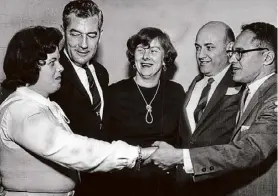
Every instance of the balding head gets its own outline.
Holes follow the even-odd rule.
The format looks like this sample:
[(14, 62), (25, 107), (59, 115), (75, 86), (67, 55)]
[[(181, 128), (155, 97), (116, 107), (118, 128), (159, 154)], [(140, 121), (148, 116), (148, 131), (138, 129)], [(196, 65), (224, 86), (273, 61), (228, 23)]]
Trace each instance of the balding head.
[(210, 21), (201, 27), (198, 32), (197, 35), (198, 37), (198, 34), (204, 31), (205, 32), (210, 31), (214, 33), (215, 35), (219, 35), (219, 39), (222, 39), (226, 44), (230, 42), (234, 42), (235, 41), (235, 37), (233, 32), (231, 28), (226, 24), (224, 22), (218, 21)]
[(200, 72), (207, 76), (213, 76), (217, 74), (223, 70), (229, 64), (228, 59), (226, 52), (227, 49), (230, 49), (235, 39), (234, 34), (230, 27), (224, 23), (219, 21), (211, 21), (202, 26), (198, 32), (196, 38), (195, 44), (196, 50), (196, 58), (199, 66)]

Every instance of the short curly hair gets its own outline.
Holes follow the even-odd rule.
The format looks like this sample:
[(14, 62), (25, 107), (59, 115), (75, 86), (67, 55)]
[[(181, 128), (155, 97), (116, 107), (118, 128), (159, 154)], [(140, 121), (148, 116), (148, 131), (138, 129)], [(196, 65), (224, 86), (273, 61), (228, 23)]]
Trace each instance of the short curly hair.
[(54, 53), (59, 44), (62, 39), (62, 34), (58, 29), (51, 27), (36, 26), (34, 27), (29, 27), (21, 30), (15, 34), (9, 42), (4, 60), (4, 64), (3, 67), (6, 78), (1, 85), (7, 89), (14, 90), (20, 86), (31, 85), (35, 84), (38, 80), (40, 69), (40, 67), (44, 65), (47, 58), (47, 54)]
[(177, 54), (176, 50), (171, 42), (171, 41), (168, 35), (161, 30), (157, 28), (151, 27), (148, 27), (141, 29), (138, 33), (130, 37), (127, 42), (127, 49), (126, 54), (129, 61), (132, 66), (135, 62), (134, 55), (136, 47), (141, 44), (148, 46), (151, 42), (153, 40), (157, 38), (159, 41), (161, 45), (164, 50), (164, 58), (165, 66), (168, 67), (173, 65), (175, 60), (177, 56)]
[(97, 14), (99, 22), (98, 23), (98, 28), (101, 29), (103, 24), (103, 14), (102, 12), (94, 2), (90, 0), (76, 0), (68, 3), (65, 7), (63, 11), (63, 25), (64, 29), (67, 29), (67, 27), (70, 21), (69, 20), (68, 16), (72, 13), (74, 13), (76, 17), (85, 18), (91, 17)]
[(259, 42), (259, 46), (267, 47), (272, 50), (275, 54), (275, 60), (277, 57), (277, 28), (273, 25), (267, 23), (261, 22), (256, 22), (254, 23), (242, 25), (241, 30), (242, 28), (242, 31), (248, 30), (253, 32), (255, 35), (254, 40), (256, 40)]

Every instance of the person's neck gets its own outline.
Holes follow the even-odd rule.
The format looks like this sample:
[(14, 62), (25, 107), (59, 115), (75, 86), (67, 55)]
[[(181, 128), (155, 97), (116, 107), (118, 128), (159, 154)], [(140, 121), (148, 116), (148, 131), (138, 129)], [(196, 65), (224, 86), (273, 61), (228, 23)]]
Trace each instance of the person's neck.
[(142, 78), (141, 76), (136, 75), (134, 78), (135, 81), (139, 86), (147, 88), (151, 88), (157, 86), (159, 81), (159, 77), (146, 78)]
[(41, 95), (46, 98), (50, 97), (49, 96), (49, 94), (43, 91), (42, 91), (35, 86), (36, 85), (33, 85), (26, 87)]

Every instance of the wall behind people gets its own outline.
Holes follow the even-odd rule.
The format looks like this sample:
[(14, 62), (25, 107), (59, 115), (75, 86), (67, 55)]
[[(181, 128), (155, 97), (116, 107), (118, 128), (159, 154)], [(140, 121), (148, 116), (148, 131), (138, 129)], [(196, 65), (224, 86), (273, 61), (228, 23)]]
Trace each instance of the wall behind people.
[[(154, 26), (161, 28), (169, 34), (178, 52), (177, 62), (177, 71), (172, 79), (184, 85), (185, 91), (193, 78), (198, 72), (195, 57), (195, 49), (194, 45), (196, 33), (202, 25), (211, 20), (220, 20), (232, 27), (236, 35), (240, 32), (240, 26), (243, 24), (258, 21), (264, 21), (276, 25), (277, 7), (276, 0), (212, 0), (208, 1), (204, 0), (139, 0), (94, 0), (104, 12), (104, 20), (103, 33), (98, 53), (98, 61), (104, 65), (108, 70), (110, 75), (110, 84), (122, 79), (128, 77), (128, 62), (125, 53), (127, 39), (143, 27)], [(0, 82), (5, 78), (2, 68), (3, 60), (8, 42), (13, 34), (21, 28), (32, 25), (42, 25), (59, 27), (61, 23), (62, 11), (65, 5), (70, 0), (1, 0), (0, 13), (0, 27), (1, 31), (0, 46)]]

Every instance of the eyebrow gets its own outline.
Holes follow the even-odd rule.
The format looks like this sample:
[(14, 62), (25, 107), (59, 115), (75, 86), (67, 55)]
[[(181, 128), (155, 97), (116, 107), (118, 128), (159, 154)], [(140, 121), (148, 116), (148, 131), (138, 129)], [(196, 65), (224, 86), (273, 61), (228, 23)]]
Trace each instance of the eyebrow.
[(48, 63), (50, 63), (57, 60), (59, 58), (54, 57), (50, 59)]
[[(70, 32), (76, 32), (82, 34), (83, 34), (83, 33), (75, 29), (71, 29)], [(86, 35), (91, 34), (97, 34), (97, 31), (92, 31), (94, 32), (89, 32), (85, 33)]]

